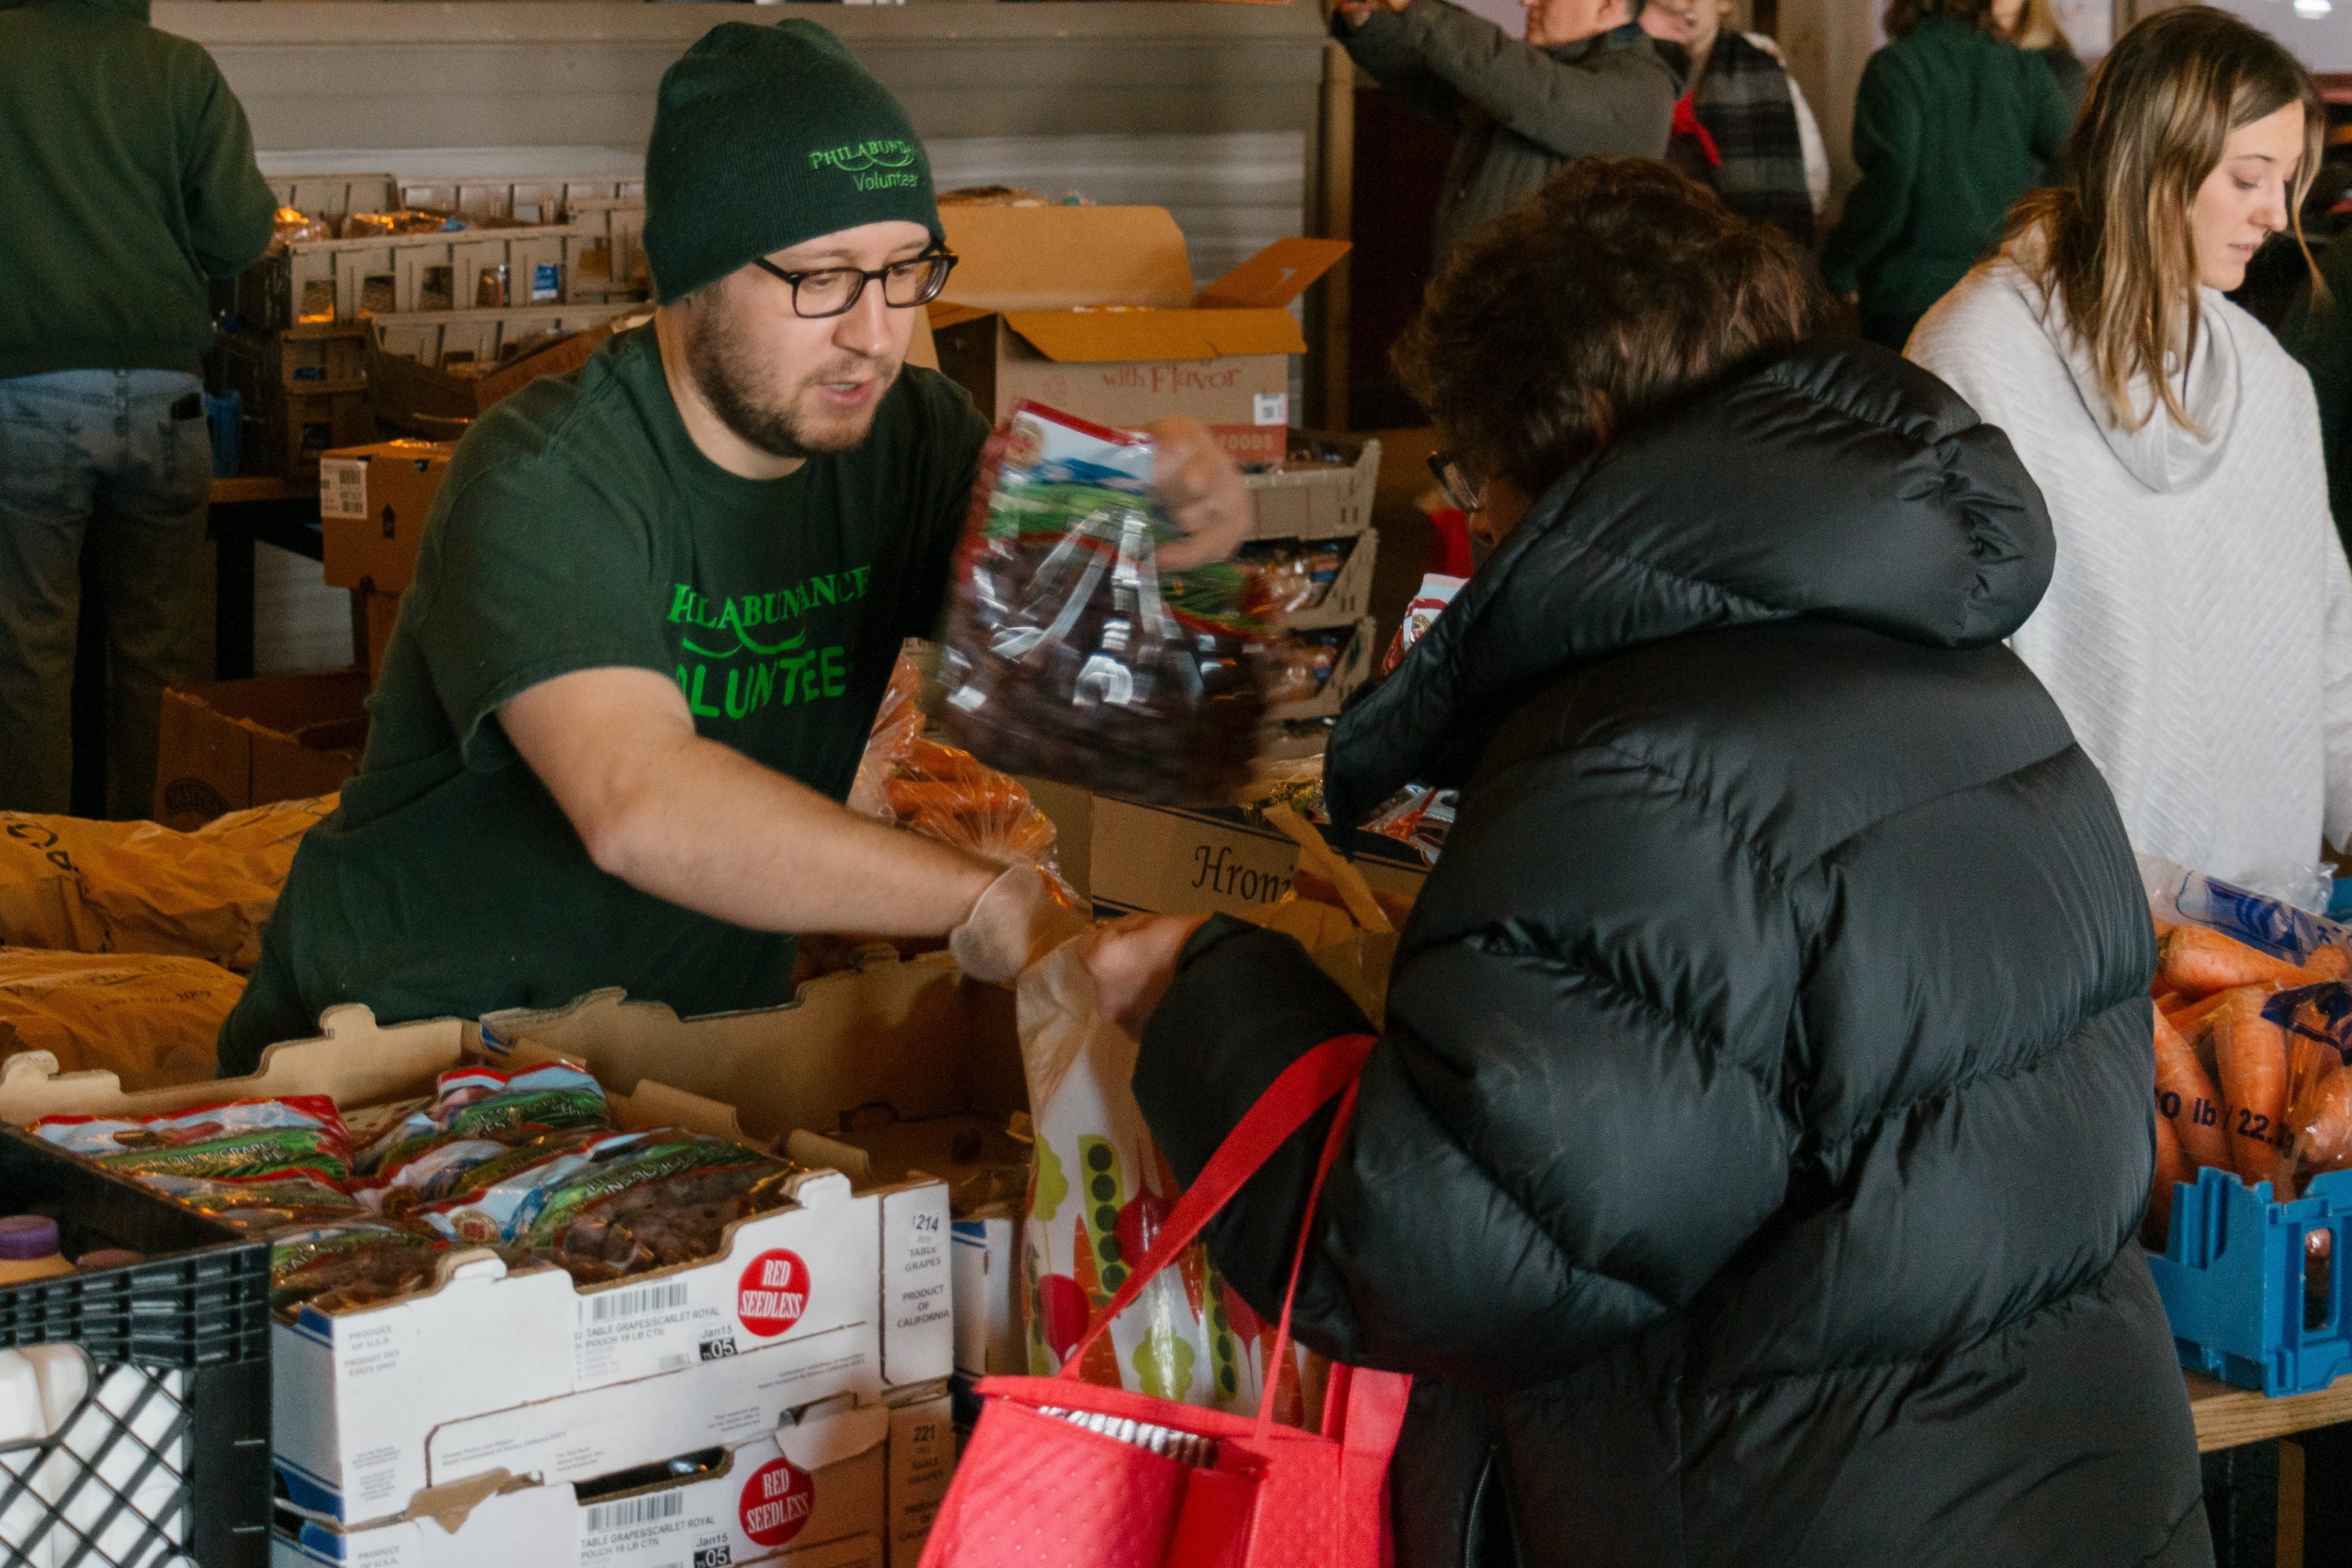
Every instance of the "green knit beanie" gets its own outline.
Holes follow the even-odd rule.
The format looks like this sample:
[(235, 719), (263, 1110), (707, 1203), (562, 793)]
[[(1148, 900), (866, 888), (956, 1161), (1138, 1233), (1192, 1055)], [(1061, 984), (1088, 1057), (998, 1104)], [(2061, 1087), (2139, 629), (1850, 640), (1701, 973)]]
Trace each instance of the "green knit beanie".
[(770, 26), (730, 21), (713, 27), (663, 75), (646, 163), (646, 213), (642, 242), (659, 301), (670, 302), (761, 257), (821, 236), (887, 220), (912, 221), (942, 239), (929, 160), (902, 107), (823, 26), (803, 18), (788, 18)]

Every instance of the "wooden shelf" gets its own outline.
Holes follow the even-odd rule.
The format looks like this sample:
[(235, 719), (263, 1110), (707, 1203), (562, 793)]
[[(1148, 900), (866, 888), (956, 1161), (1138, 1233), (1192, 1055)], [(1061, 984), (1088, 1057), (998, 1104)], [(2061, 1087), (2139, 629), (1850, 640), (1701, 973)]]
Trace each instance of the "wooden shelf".
[(2185, 1373), (2200, 1451), (2209, 1452), (2271, 1439), (2352, 1420), (2352, 1373), (2340, 1378), (2329, 1388), (2305, 1394), (2268, 1398), (2257, 1392), (2230, 1386), (2205, 1374)]

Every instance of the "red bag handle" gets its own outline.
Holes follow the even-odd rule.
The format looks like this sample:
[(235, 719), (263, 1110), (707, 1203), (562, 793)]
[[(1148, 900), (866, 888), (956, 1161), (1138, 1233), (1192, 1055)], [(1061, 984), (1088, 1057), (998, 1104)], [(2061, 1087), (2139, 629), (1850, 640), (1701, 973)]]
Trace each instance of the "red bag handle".
[[(1335, 1037), (1313, 1048), (1283, 1071), (1226, 1137), (1175, 1205), (1145, 1258), (1139, 1261), (1111, 1300), (1095, 1313), (1089, 1327), (1066, 1357), (1057, 1375), (1076, 1380), (1085, 1353), (1157, 1276), (1170, 1267), (1244, 1184), (1324, 1105), (1344, 1097), (1321, 1155), (1302, 1223), (1271, 1367), (1278, 1367), (1288, 1348), (1292, 1305), (1320, 1191), (1333, 1163), (1353, 1105), (1356, 1082), (1376, 1039), (1370, 1034)], [(1279, 1379), (1269, 1376), (1258, 1415), (1257, 1437), (1262, 1442), (1272, 1424), (1273, 1397)]]

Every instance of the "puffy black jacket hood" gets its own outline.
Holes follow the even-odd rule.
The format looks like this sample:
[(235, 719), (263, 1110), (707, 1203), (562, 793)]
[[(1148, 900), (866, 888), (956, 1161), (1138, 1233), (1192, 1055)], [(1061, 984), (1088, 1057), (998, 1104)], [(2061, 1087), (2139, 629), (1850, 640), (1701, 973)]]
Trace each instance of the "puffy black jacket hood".
[(1448, 737), (1483, 704), (1574, 666), (1696, 629), (1811, 616), (1852, 624), (1926, 647), (1965, 649), (2003, 640), (2026, 620), (2047, 587), (2054, 554), (2051, 526), (2037, 490), (2016, 485), (2017, 463), (2007, 440), (1933, 375), (1872, 344), (1840, 342), (1805, 345), (1671, 419), (1639, 431), (1558, 480), (1467, 584), (1396, 674), (1341, 721), (1328, 783), (1335, 820), (1359, 820), (1406, 783), (1444, 777)]
[[(1383, 1028), (1313, 1230), (1297, 1309), (1301, 1339), (1339, 1359), (1413, 1373), (1416, 1396), (1392, 1479), (1402, 1564), (1642, 1563), (1645, 1568), (2071, 1568), (2210, 1563), (2193, 1435), (2169, 1332), (2136, 1237), (2153, 1168), (2148, 911), (2115, 803), (2046, 691), (2000, 640), (2033, 609), (2053, 561), (2043, 503), (2003, 438), (1932, 377), (1869, 348), (1809, 346), (1564, 478), (1379, 691), (1343, 721), (1328, 766), (1335, 810), (1359, 810), (1410, 779), (1462, 783), (1460, 817), (1397, 945)], [(1173, 1168), (1187, 1180), (1283, 1065), (1361, 1017), (1291, 939), (1223, 920), (1202, 929), (1145, 1033), (1134, 1088)], [(1278, 1310), (1316, 1139), (1310, 1127), (1208, 1231), (1216, 1264), (1262, 1315)]]

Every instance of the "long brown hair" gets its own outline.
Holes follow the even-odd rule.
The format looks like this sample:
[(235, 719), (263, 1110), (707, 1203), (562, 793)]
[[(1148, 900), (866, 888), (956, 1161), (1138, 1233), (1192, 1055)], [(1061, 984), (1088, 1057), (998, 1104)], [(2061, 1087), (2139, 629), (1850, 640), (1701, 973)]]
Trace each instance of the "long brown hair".
[(1807, 336), (1828, 306), (1809, 262), (1779, 228), (1735, 216), (1715, 194), (1654, 159), (1590, 157), (1568, 164), (1518, 208), (1490, 220), (1465, 243), (1428, 289), (1423, 310), (1392, 352), (1405, 387), (1430, 413), (1444, 439), (1477, 480), (1507, 479), (1526, 497), (1537, 497), (1577, 462), (1643, 423), (1666, 414), (1740, 369)]
[[(2318, 167), (2326, 127), (2324, 107), (2308, 72), (2269, 35), (2219, 9), (2193, 5), (2156, 14), (2129, 28), (2101, 64), (2066, 151), (2074, 185), (2031, 192), (2011, 210), (2009, 237), (2039, 233), (2047, 247), (2032, 265), (2044, 291), (2063, 304), (2070, 331), (2088, 351), (2113, 417), (2124, 430), (2137, 430), (2162, 408), (2185, 428), (2196, 428), (2164, 368), (2168, 351), (2179, 351), (2184, 364), (2197, 348), (2199, 275), (2190, 216), (2199, 190), (2220, 163), (2229, 133), (2299, 101), (2305, 110), (2305, 149), (2290, 184), (2290, 222), (2308, 265), (2299, 208)], [(2157, 396), (2143, 414), (2129, 389), (2144, 374)]]

